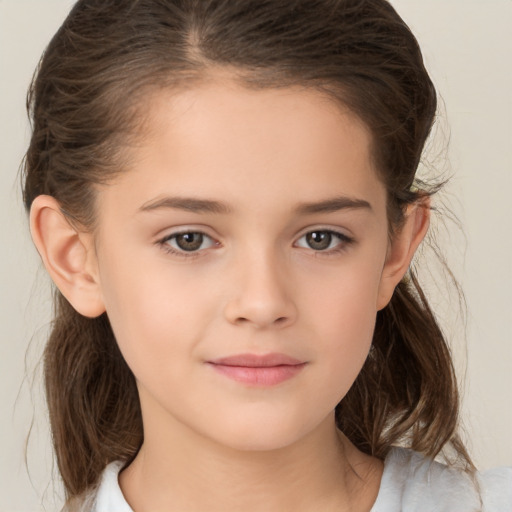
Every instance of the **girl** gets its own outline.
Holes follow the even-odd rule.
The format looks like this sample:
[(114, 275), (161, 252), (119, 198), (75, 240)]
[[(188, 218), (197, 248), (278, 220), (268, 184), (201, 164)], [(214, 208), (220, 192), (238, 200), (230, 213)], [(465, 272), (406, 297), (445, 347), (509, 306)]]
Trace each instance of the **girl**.
[[(57, 461), (67, 494), (69, 510), (120, 511), (343, 511), (504, 511), (512, 508), (512, 470), (478, 474), (457, 434), (458, 395), (448, 347), (409, 263), (428, 229), (431, 189), (414, 177), (436, 111), (436, 94), (413, 35), (386, 0), (122, 0), (80, 0), (46, 50), (29, 95), (34, 134), (26, 157), (24, 197), (34, 242), (56, 286), (54, 326), (45, 352), (46, 388)], [(452, 465), (432, 462), (444, 453)]]

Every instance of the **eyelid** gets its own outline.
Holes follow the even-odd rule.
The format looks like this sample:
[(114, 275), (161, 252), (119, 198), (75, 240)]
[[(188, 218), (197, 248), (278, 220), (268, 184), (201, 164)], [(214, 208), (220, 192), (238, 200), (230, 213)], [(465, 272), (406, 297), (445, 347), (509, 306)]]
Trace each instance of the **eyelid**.
[(296, 247), (298, 242), (298, 241), (310, 234), (316, 232), (329, 233), (339, 239), (339, 243), (336, 246), (330, 249), (316, 250), (314, 248), (305, 246), (297, 246), (301, 249), (307, 249), (319, 255), (323, 254), (326, 255), (333, 254), (345, 250), (350, 245), (354, 244), (355, 240), (353, 236), (346, 233), (339, 229), (330, 227), (320, 226), (318, 227), (309, 227), (298, 236), (294, 244)]
[[(159, 238), (155, 243), (162, 248), (165, 252), (185, 258), (191, 258), (199, 256), (207, 250), (216, 246), (220, 246), (220, 242), (206, 232), (206, 230), (199, 228), (190, 226), (186, 226), (177, 228), (173, 231), (169, 232), (164, 236)], [(199, 234), (206, 239), (209, 239), (212, 243), (207, 247), (192, 251), (187, 251), (178, 247), (173, 247), (168, 242), (183, 234)]]
[(354, 240), (354, 237), (348, 229), (336, 226), (320, 224), (314, 224), (300, 230), (297, 239), (298, 239), (310, 233), (315, 232), (329, 232), (339, 236), (343, 238), (350, 239)]

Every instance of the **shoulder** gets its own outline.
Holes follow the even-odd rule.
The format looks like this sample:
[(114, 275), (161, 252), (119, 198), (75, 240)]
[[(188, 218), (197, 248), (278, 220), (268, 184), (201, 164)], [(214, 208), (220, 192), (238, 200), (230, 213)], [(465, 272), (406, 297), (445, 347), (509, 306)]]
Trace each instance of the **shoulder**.
[[(386, 459), (379, 493), (371, 512), (395, 512), (399, 510), (403, 512), (502, 512), (512, 510), (512, 468), (500, 468), (476, 474), (474, 479), (465, 473), (431, 460), (416, 452), (401, 448), (392, 448)], [(113, 462), (106, 467), (94, 496), (90, 496), (77, 510), (81, 512), (133, 512), (124, 498), (118, 482), (118, 475), (123, 466), (123, 462)]]
[(95, 494), (92, 507), (82, 511), (84, 512), (133, 512), (123, 495), (119, 485), (118, 476), (124, 464), (118, 461), (110, 464), (106, 467), (102, 474), (99, 485)]
[(497, 468), (484, 472), (479, 475), (479, 479), (484, 507), (484, 512), (512, 511), (512, 467), (507, 467)]
[(512, 468), (503, 468), (477, 474), (473, 477), (463, 472), (431, 460), (416, 452), (401, 448), (393, 448), (386, 459), (378, 498), (371, 512), (389, 512), (397, 510), (409, 512), (501, 512), (512, 509)]

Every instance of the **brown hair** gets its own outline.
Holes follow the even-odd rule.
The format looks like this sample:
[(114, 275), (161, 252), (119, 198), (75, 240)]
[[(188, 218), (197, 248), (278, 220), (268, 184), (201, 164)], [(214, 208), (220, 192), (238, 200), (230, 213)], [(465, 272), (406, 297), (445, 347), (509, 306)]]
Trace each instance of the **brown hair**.
[[(69, 216), (90, 229), (94, 228), (94, 184), (108, 182), (123, 166), (123, 147), (136, 139), (144, 99), (153, 89), (179, 86), (207, 78), (214, 68), (227, 69), (246, 87), (260, 88), (299, 85), (321, 90), (349, 108), (363, 120), (372, 132), (372, 155), (387, 191), (390, 234), (401, 225), (405, 206), (429, 195), (433, 190), (413, 188), (415, 173), (436, 112), (436, 92), (424, 66), (417, 39), (386, 0), (80, 0), (50, 43), (42, 59), (27, 99), (34, 130), (25, 161), (24, 201), (28, 210), (37, 194), (54, 195)], [(336, 412), (338, 426), (359, 449), (383, 459), (392, 444), (403, 443), (431, 457), (450, 445), (469, 468), (473, 466), (457, 435), (458, 395), (449, 349), (413, 271), (398, 286), (389, 305), (378, 314), (372, 348), (363, 369)], [(93, 319), (80, 316), (56, 290), (54, 324), (45, 352), (45, 381), (55, 452), (68, 497), (75, 497), (94, 484), (105, 465), (114, 460), (132, 460), (143, 440), (141, 413), (134, 378), (120, 354), (106, 314)]]

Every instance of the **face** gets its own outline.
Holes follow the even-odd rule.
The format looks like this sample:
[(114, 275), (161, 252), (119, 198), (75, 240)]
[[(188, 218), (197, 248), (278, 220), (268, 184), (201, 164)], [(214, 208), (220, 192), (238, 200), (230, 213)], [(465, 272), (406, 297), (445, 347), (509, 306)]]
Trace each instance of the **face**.
[(96, 264), (103, 302), (122, 352), (138, 383), (145, 429), (157, 424), (193, 432), (233, 448), (262, 450), (282, 447), (297, 441), (333, 417), (333, 410), (352, 385), (369, 351), (377, 310), (382, 307), (381, 289), (388, 248), (385, 189), (372, 166), (369, 150), (370, 136), (361, 122), (316, 92), (296, 89), (250, 91), (231, 84), (212, 84), (177, 94), (162, 92), (152, 100), (147, 131), (141, 144), (133, 149), (131, 166), (116, 182), (101, 189), (98, 196), (99, 226), (95, 236)]

